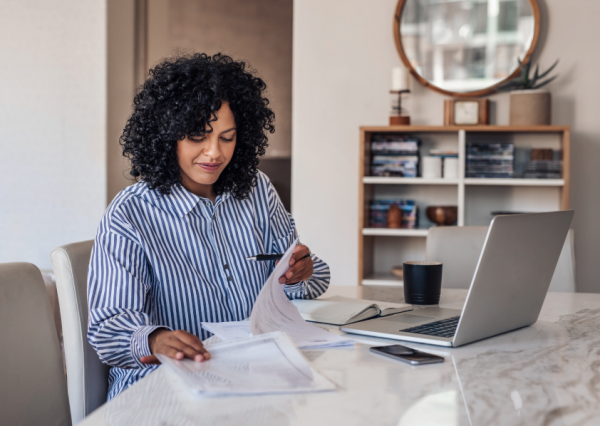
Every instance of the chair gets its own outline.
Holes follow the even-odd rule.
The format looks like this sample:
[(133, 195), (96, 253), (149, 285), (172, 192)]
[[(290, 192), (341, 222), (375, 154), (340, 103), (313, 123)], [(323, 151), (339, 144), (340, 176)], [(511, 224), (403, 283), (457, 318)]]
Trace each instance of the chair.
[(108, 386), (108, 376), (110, 367), (102, 363), (94, 349), (87, 340), (88, 313), (87, 294), (87, 272), (94, 240), (90, 240), (58, 247), (52, 251), (51, 258), (56, 280), (63, 331), (63, 337), (67, 375), (68, 391), (71, 409), (71, 415), (74, 425), (98, 407), (106, 402)]
[(59, 345), (50, 303), (40, 271), (34, 265), (27, 263), (6, 263), (0, 265), (0, 341), (2, 346), (0, 350), (0, 423), (7, 425), (71, 425), (67, 387)]
[[(439, 261), (443, 263), (442, 287), (449, 288), (469, 288), (474, 274), (477, 263), (487, 235), (488, 227), (484, 226), (468, 226), (464, 227), (433, 227), (429, 229), (426, 245), (426, 259), (432, 261)], [(575, 278), (574, 233), (571, 228), (568, 234), (548, 291), (556, 292), (575, 292)]]

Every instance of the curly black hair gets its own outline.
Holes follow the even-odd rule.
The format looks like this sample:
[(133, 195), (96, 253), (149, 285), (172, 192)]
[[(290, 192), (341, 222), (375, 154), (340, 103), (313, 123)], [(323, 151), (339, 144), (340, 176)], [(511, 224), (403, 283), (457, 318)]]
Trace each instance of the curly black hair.
[(245, 199), (256, 184), (259, 157), (264, 155), (268, 140), (266, 132), (274, 133), (274, 113), (268, 106), (270, 101), (265, 97), (266, 83), (247, 69), (246, 63), (234, 60), (230, 57), (219, 53), (211, 56), (204, 54), (182, 55), (165, 60), (150, 71), (150, 75), (134, 98), (133, 112), (126, 125), (120, 140), (124, 154), (131, 162), (130, 173), (134, 179), (142, 179), (151, 188), (165, 195), (170, 193), (172, 187), (182, 183), (176, 150), (178, 141), (188, 136), (197, 137), (213, 130), (210, 123), (216, 120), (216, 113), (224, 102), (228, 102), (235, 119), (237, 131), (237, 140), (235, 150), (231, 160), (214, 185), (217, 194), (230, 191), (237, 199)]

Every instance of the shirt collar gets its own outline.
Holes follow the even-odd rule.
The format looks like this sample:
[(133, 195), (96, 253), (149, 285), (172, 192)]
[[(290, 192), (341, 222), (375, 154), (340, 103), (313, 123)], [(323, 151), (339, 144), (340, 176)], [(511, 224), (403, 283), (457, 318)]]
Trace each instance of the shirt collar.
[[(155, 205), (170, 213), (174, 214), (181, 218), (185, 216), (195, 208), (198, 203), (204, 204), (208, 199), (196, 195), (188, 191), (181, 185), (175, 185), (171, 187), (171, 193), (167, 195), (161, 195), (155, 190), (150, 190), (146, 192), (146, 199)], [(217, 196), (215, 202), (215, 206), (229, 198), (230, 194), (231, 193), (227, 192)]]
[(171, 210), (177, 214), (180, 218), (188, 214), (203, 198), (196, 195), (188, 191), (181, 185), (174, 185), (171, 189), (170, 194), (165, 196), (165, 201), (169, 203)]

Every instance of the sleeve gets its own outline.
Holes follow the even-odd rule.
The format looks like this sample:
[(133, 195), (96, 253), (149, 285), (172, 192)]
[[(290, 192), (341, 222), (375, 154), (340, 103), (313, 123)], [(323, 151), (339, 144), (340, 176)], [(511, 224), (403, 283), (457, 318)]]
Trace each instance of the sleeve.
[[(285, 209), (273, 185), (269, 181), (268, 188), (268, 193), (271, 231), (274, 238), (271, 252), (276, 253), (284, 253), (297, 237), (297, 232), (294, 219)], [(313, 266), (314, 272), (310, 279), (291, 285), (284, 285), (284, 291), (289, 299), (311, 299), (316, 298), (325, 293), (329, 285), (330, 279), (330, 272), (328, 264), (312, 253)]]
[(92, 252), (88, 276), (88, 299), (89, 311), (88, 340), (98, 354), (103, 363), (120, 368), (147, 368), (148, 366), (139, 362), (141, 357), (151, 355), (148, 343), (148, 335), (158, 328), (170, 328), (160, 325), (154, 324), (145, 310), (152, 275), (144, 253), (141, 247), (131, 239), (108, 230), (97, 235)]

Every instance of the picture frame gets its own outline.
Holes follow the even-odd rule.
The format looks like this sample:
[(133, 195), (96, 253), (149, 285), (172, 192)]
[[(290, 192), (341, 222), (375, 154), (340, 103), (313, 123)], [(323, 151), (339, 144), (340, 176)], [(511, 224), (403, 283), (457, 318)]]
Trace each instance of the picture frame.
[(489, 100), (484, 98), (459, 98), (457, 99), (446, 99), (444, 102), (444, 125), (447, 126), (464, 126), (489, 125)]

